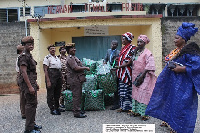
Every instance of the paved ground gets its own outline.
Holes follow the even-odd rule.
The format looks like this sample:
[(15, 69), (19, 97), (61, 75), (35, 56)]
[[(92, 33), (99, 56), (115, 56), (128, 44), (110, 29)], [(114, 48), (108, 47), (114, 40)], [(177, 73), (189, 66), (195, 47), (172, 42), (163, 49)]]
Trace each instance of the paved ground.
[[(169, 133), (169, 132), (168, 128), (161, 127), (158, 125), (162, 122), (160, 120), (153, 118), (147, 121), (143, 121), (138, 117), (131, 117), (125, 113), (118, 113), (114, 111), (109, 110), (110, 107), (106, 107), (106, 111), (89, 111), (85, 113), (89, 116), (86, 118), (82, 119), (74, 118), (72, 112), (68, 111), (67, 111), (63, 113), (59, 116), (54, 116), (49, 113), (49, 110), (46, 103), (46, 94), (45, 90), (41, 90), (38, 94), (38, 104), (36, 121), (38, 125), (42, 125), (43, 127), (42, 132), (45, 133), (102, 133), (103, 128), (102, 124), (155, 124), (156, 129), (156, 133)], [(21, 133), (25, 130), (24, 129), (25, 120), (22, 120), (20, 116), (19, 105), (19, 96), (18, 94), (14, 94), (12, 95), (8, 95), (0, 96), (0, 129), (0, 133)], [(200, 115), (199, 115), (197, 120), (196, 127), (194, 133), (199, 133), (200, 131), (200, 118), (199, 120)], [(198, 111), (198, 114), (200, 114), (200, 111)]]

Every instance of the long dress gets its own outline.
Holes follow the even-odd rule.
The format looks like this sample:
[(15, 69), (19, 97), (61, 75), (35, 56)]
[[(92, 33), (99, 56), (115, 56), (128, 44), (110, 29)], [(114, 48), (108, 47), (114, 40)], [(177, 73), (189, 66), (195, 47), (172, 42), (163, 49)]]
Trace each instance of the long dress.
[[(121, 68), (117, 70), (117, 75), (119, 80), (118, 91), (119, 89), (120, 104), (120, 108), (123, 110), (131, 110), (132, 108), (132, 100), (131, 95), (132, 91), (131, 78), (132, 70), (131, 66), (126, 66), (128, 67)], [(119, 57), (118, 64), (119, 66), (123, 64), (125, 62), (129, 62), (127, 61), (131, 60), (131, 53), (135, 48), (135, 46), (130, 45), (132, 44), (128, 44), (124, 46), (120, 52)]]
[(189, 53), (191, 54), (184, 54), (180, 56), (173, 60), (186, 66), (186, 72), (184, 73), (176, 73), (165, 66), (165, 67), (161, 73), (158, 78), (151, 98), (146, 110), (146, 114), (162, 120), (168, 123), (172, 129), (173, 129), (179, 133), (191, 133), (194, 131), (197, 114), (198, 100), (197, 93), (200, 94), (200, 56), (196, 55)]
[(150, 100), (155, 84), (157, 78), (154, 72), (155, 70), (155, 63), (154, 58), (151, 52), (150, 52), (146, 47), (135, 59), (133, 62), (132, 69), (132, 80), (134, 81), (138, 75), (146, 70), (149, 70), (146, 74), (144, 81), (141, 85), (137, 87), (133, 85), (132, 86), (132, 99), (133, 97), (132, 104), (132, 110), (133, 112), (141, 114), (143, 116), (145, 115), (145, 111), (148, 104)]

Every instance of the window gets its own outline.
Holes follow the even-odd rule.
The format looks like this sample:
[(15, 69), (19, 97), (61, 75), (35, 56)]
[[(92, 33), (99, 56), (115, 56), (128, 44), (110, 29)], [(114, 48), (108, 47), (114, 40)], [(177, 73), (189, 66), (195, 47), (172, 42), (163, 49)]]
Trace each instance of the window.
[(112, 12), (122, 11), (122, 4), (107, 4), (107, 11)]
[(72, 7), (72, 12), (85, 12), (86, 9), (87, 12), (87, 8), (85, 9), (85, 4), (83, 5), (79, 5), (73, 4)]
[(18, 21), (18, 9), (0, 9), (0, 22), (11, 22)]
[(176, 16), (197, 16), (198, 12), (198, 6), (200, 5), (191, 5), (193, 4), (187, 5), (174, 5), (170, 4), (172, 5), (168, 5), (168, 16), (173, 16), (171, 17)]
[[(26, 7), (25, 10), (25, 16), (30, 16), (31, 14), (30, 10), (32, 9), (30, 7)], [(20, 11), (20, 16), (23, 16), (23, 8), (21, 6)]]
[(44, 17), (46, 13), (47, 15), (48, 13), (48, 6), (38, 6), (34, 7), (34, 16), (36, 17), (40, 16)]

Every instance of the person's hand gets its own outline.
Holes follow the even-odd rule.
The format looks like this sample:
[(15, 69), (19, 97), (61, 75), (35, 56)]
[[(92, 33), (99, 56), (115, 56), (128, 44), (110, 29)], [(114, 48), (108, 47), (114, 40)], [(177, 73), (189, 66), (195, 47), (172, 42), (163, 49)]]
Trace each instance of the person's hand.
[(39, 91), (39, 85), (37, 83), (37, 91)]
[(177, 64), (174, 64), (177, 66), (173, 69), (170, 69), (173, 71), (177, 73), (185, 72), (186, 71), (186, 67), (185, 66), (181, 66)]
[(114, 71), (118, 70), (116, 69), (118, 68), (112, 68), (109, 70)]
[(30, 94), (35, 95), (35, 89), (31, 86), (29, 89)]
[(88, 67), (85, 68), (87, 69), (85, 70), (90, 71), (90, 68)]
[(51, 86), (51, 82), (49, 81), (47, 81), (47, 87), (50, 88)]

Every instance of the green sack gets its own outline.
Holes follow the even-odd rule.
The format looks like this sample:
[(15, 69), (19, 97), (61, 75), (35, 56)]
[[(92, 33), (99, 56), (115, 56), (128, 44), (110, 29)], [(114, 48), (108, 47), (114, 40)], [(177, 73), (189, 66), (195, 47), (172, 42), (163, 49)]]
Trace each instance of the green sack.
[(95, 75), (86, 75), (86, 82), (83, 83), (82, 88), (87, 91), (88, 90), (96, 90), (97, 88), (97, 76)]
[[(68, 90), (66, 90), (61, 93), (64, 94), (64, 100), (65, 110), (71, 111), (72, 109), (73, 111), (73, 96), (72, 91)], [(81, 100), (82, 98), (81, 103), (81, 109), (85, 108), (84, 107), (85, 94), (85, 90), (82, 90), (82, 96)]]
[(110, 73), (105, 74), (101, 74), (97, 75), (98, 88), (104, 89), (103, 90), (106, 95), (107, 94), (113, 93), (117, 91), (117, 77), (115, 73), (111, 71)]
[(102, 90), (100, 89), (96, 90), (90, 90), (85, 92), (85, 101), (84, 106), (85, 104), (84, 110), (105, 110), (104, 99), (104, 95)]
[(90, 69), (90, 71), (85, 70), (84, 73), (87, 75), (95, 74), (96, 72), (96, 61), (89, 59), (83, 58), (82, 62), (83, 66), (89, 67)]

